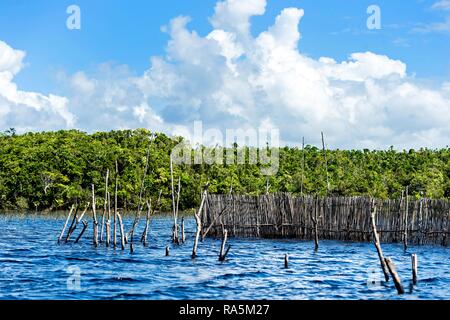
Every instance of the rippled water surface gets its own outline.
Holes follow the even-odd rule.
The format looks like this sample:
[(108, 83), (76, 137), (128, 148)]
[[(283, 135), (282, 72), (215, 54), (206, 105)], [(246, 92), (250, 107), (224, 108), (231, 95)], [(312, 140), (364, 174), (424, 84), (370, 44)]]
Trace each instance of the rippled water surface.
[[(383, 244), (384, 255), (391, 257), (396, 264), (407, 293), (399, 297), (392, 282), (380, 283), (382, 277), (374, 244), (330, 241), (321, 241), (319, 251), (314, 253), (312, 241), (283, 240), (230, 239), (231, 249), (226, 262), (218, 262), (218, 253), (221, 243), (220, 239), (207, 239), (199, 245), (198, 259), (191, 259), (195, 222), (191, 219), (187, 220), (186, 244), (179, 246), (171, 246), (171, 256), (165, 257), (165, 247), (170, 243), (171, 219), (157, 216), (152, 220), (148, 248), (136, 243), (135, 253), (131, 254), (128, 247), (125, 251), (92, 246), (92, 232), (89, 228), (79, 244), (58, 245), (56, 240), (64, 223), (65, 218), (0, 216), (0, 299), (450, 299), (450, 252), (449, 248), (429, 246), (410, 247), (405, 254), (402, 244)], [(413, 290), (410, 283), (411, 273), (410, 253), (419, 254), (419, 283)], [(80, 287), (73, 286), (71, 280), (80, 270)], [(289, 269), (284, 269), (284, 253), (290, 256)], [(124, 219), (127, 229), (131, 224), (131, 219)], [(79, 234), (77, 229), (74, 238)]]

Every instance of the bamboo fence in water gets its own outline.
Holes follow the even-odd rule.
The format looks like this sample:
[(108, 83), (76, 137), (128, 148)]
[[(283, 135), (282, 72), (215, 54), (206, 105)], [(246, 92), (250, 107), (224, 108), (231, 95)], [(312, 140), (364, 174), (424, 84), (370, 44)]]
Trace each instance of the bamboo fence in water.
[(389, 243), (402, 242), (413, 245), (432, 244), (448, 246), (450, 207), (450, 200), (434, 200), (430, 199), (412, 200), (401, 199), (391, 200), (382, 200), (365, 197), (328, 197), (300, 196), (296, 197), (285, 193), (277, 193), (258, 196), (208, 194), (204, 208), (201, 215), (203, 232), (209, 229), (208, 235), (215, 237), (222, 237), (222, 230), (228, 230), (228, 236), (235, 237), (285, 238), (293, 238), (311, 240), (317, 235), (319, 239), (347, 240), (364, 242), (373, 240), (370, 217), (374, 204), (377, 208), (375, 220), (381, 242)]

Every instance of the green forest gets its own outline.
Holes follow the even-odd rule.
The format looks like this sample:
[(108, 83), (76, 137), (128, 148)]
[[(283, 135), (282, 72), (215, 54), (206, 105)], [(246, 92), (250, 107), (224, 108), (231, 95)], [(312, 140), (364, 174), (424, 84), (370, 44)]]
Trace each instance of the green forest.
[[(51, 132), (17, 134), (13, 128), (0, 134), (0, 210), (50, 211), (66, 209), (75, 203), (83, 203), (89, 201), (92, 183), (96, 188), (100, 202), (105, 191), (106, 170), (110, 171), (109, 185), (113, 187), (115, 179), (115, 163), (118, 162), (118, 205), (126, 210), (134, 210), (137, 206), (142, 178), (149, 150), (148, 170), (144, 182), (144, 197), (155, 200), (162, 191), (161, 210), (170, 210), (171, 201), (170, 154), (173, 147), (183, 141), (182, 137), (171, 138), (164, 134), (151, 132), (145, 129), (104, 132), (89, 134), (75, 130)], [(184, 210), (196, 207), (200, 200), (202, 186), (208, 182), (210, 193), (229, 193), (231, 185), (235, 194), (261, 194), (266, 192), (266, 185), (269, 184), (270, 192), (287, 192), (298, 194), (324, 195), (328, 194), (349, 196), (366, 195), (381, 198), (399, 198), (407, 186), (411, 197), (450, 198), (450, 149), (428, 150), (430, 149), (397, 151), (392, 148), (383, 151), (361, 150), (326, 150), (326, 156), (321, 148), (308, 145), (304, 148), (284, 147), (279, 150), (279, 170), (275, 175), (267, 177), (261, 173), (260, 164), (192, 164), (174, 165), (174, 180), (181, 179), (181, 191), (180, 208)], [(237, 153), (241, 146), (230, 146)], [(327, 187), (327, 170), (329, 183)]]

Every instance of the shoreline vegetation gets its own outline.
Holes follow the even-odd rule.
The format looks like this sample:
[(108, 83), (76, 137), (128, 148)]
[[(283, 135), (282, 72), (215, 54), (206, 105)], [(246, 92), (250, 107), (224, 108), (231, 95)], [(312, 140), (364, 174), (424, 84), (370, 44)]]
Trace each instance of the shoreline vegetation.
[[(119, 177), (117, 194), (119, 207), (125, 212), (132, 212), (138, 208), (139, 198), (156, 201), (161, 191), (160, 212), (171, 212), (172, 196), (170, 151), (184, 139), (180, 137), (171, 138), (161, 133), (153, 133), (145, 129), (113, 131), (89, 134), (75, 130), (17, 134), (13, 128), (0, 134), (0, 212), (16, 211), (27, 212), (53, 212), (67, 210), (76, 202), (81, 206), (90, 201), (92, 184), (98, 186), (95, 191), (99, 199), (98, 206), (102, 205), (101, 195), (105, 193), (104, 182), (107, 171), (114, 172), (117, 163)], [(209, 193), (228, 194), (231, 188), (234, 194), (259, 195), (267, 193), (287, 192), (295, 195), (306, 194), (321, 196), (366, 196), (381, 199), (400, 199), (407, 188), (410, 198), (448, 199), (450, 195), (450, 148), (397, 151), (392, 148), (383, 151), (359, 150), (326, 150), (325, 155), (321, 148), (308, 145), (304, 149), (296, 147), (282, 147), (279, 151), (279, 169), (275, 175), (267, 177), (261, 174), (261, 164), (213, 164), (173, 165), (173, 175), (180, 179), (183, 194), (179, 201), (179, 212), (199, 207), (203, 185), (209, 182)], [(237, 153), (241, 146), (230, 146)], [(249, 148), (244, 146), (247, 158)]]

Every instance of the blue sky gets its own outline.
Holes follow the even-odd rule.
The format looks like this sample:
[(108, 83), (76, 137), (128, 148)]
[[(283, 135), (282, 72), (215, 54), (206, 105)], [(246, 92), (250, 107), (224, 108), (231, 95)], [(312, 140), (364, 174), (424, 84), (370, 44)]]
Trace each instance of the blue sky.
[[(183, 126), (187, 123), (169, 123), (177, 114), (182, 116), (196, 112), (198, 116), (189, 120), (208, 119), (212, 124), (223, 116), (221, 109), (214, 115), (204, 112), (210, 93), (196, 91), (190, 86), (184, 94), (197, 97), (192, 105), (178, 106), (177, 97), (161, 94), (162, 88), (151, 87), (152, 92), (126, 86), (128, 79), (144, 78), (147, 72), (153, 80), (151, 57), (160, 57), (164, 62), (163, 70), (170, 70), (195, 83), (202, 74), (202, 69), (190, 74), (186, 70), (194, 67), (195, 56), (179, 58), (180, 48), (185, 46), (186, 50), (196, 52), (193, 42), (186, 43), (170, 31), (171, 20), (179, 16), (190, 16), (191, 20), (184, 29), (190, 32), (194, 31), (204, 40), (215, 28), (233, 32), (233, 26), (211, 27), (210, 18), (220, 15), (215, 11), (217, 0), (175, 0), (155, 1), (83, 0), (69, 1), (33, 0), (1, 0), (0, 5), (0, 40), (12, 49), (27, 52), (19, 72), (15, 72), (12, 83), (24, 92), (36, 92), (42, 95), (41, 100), (50, 105), (50, 94), (67, 98), (67, 113), (73, 114), (75, 119), (88, 119), (85, 114), (77, 114), (81, 100), (71, 89), (71, 83), (82, 81), (95, 86), (97, 96), (104, 97), (105, 83), (111, 83), (130, 96), (144, 96), (140, 101), (121, 101), (120, 111), (128, 105), (138, 116), (137, 105), (148, 115), (153, 112), (153, 119), (162, 123), (161, 128)], [(363, 75), (364, 79), (379, 79), (386, 76), (382, 88), (390, 92), (406, 88), (406, 83), (425, 90), (421, 96), (429, 97), (440, 113), (448, 111), (447, 89), (450, 78), (450, 0), (268, 0), (263, 14), (249, 14), (251, 25), (249, 32), (255, 40), (273, 25), (278, 15), (286, 8), (304, 9), (299, 26), (301, 37), (295, 43), (300, 72), (307, 72), (307, 66), (318, 62), (321, 57), (332, 58), (337, 63), (354, 61), (349, 57), (354, 53), (369, 52), (379, 56), (376, 61), (367, 56), (356, 59), (366, 72), (385, 56), (391, 59), (379, 67), (394, 68), (382, 75)], [(425, 146), (442, 146), (449, 137), (446, 129), (428, 127), (419, 132), (394, 124), (402, 110), (412, 110), (412, 96), (410, 105), (398, 106), (374, 127), (373, 131), (384, 132), (380, 137), (360, 137), (360, 131), (351, 132), (351, 144), (357, 146), (383, 147), (385, 137), (402, 135), (404, 139), (397, 144), (408, 147), (408, 134)], [(348, 81), (353, 69), (344, 71), (348, 75), (338, 79), (333, 75), (340, 70), (329, 71), (325, 65), (323, 75), (331, 85), (323, 91), (340, 94), (350, 86), (352, 90), (343, 104), (361, 97), (360, 79), (352, 78), (352, 84), (334, 85), (335, 81)], [(236, 110), (230, 113), (229, 126), (241, 126), (237, 114), (245, 119), (239, 108), (246, 108), (244, 98), (215, 90), (213, 94), (226, 96)], [(73, 3), (81, 8), (81, 30), (67, 30), (66, 25), (66, 8)], [(375, 4), (381, 8), (381, 30), (367, 30), (367, 6)], [(304, 115), (311, 110), (302, 105), (311, 102), (307, 96), (295, 95), (295, 90), (287, 85), (279, 90), (288, 90), (290, 99), (301, 99), (294, 108)], [(8, 104), (9, 115), (1, 126), (22, 126), (24, 130), (39, 130), (20, 120), (19, 115), (12, 115), (12, 109)], [(288, 114), (293, 107), (281, 101), (287, 107), (268, 119), (260, 118), (259, 123), (273, 123), (279, 126), (285, 120), (278, 113)], [(336, 134), (336, 145), (346, 146), (344, 135), (340, 138), (340, 131), (350, 130), (352, 123), (343, 123), (342, 127), (329, 130)], [(382, 110), (402, 99), (394, 95), (391, 101), (368, 101)], [(85, 125), (74, 120), (71, 126), (92, 131), (96, 129), (95, 124)], [(276, 95), (266, 85), (264, 93), (274, 101)], [(109, 68), (106, 76), (98, 67), (107, 62)], [(304, 132), (296, 132), (292, 135), (284, 134), (285, 141), (292, 141), (293, 136)], [(392, 83), (392, 74), (400, 76), (403, 82)], [(300, 115), (297, 120), (306, 124), (312, 120)], [(139, 122), (125, 122), (124, 127), (140, 126)], [(401, 66), (394, 66), (393, 61), (400, 61), (407, 69), (403, 73)], [(354, 116), (359, 107), (355, 105), (348, 117)], [(170, 52), (170, 41), (180, 45)], [(93, 99), (82, 103), (94, 104), (101, 101)], [(126, 71), (118, 73), (118, 66), (126, 66)], [(416, 118), (419, 111), (411, 111), (411, 119)], [(142, 116), (140, 120), (143, 126), (152, 124), (151, 120), (142, 122)], [(303, 57), (312, 59), (302, 66)], [(232, 84), (221, 79), (221, 86)], [(266, 0), (241, 0), (258, 3)], [(169, 26), (168, 31), (162, 32), (162, 26)], [(236, 60), (239, 69), (247, 70)], [(437, 129), (439, 137), (431, 137)], [(42, 122), (48, 115), (39, 115)], [(316, 125), (311, 123), (305, 131)], [(218, 70), (224, 65), (216, 65)], [(202, 82), (209, 81), (207, 76)]]
[[(0, 39), (14, 47), (27, 51), (26, 67), (16, 78), (17, 83), (25, 89), (46, 92), (54, 91), (55, 71), (62, 69), (70, 73), (95, 67), (98, 64), (109, 61), (128, 65), (135, 73), (142, 73), (149, 65), (150, 56), (163, 54), (169, 36), (160, 29), (176, 16), (187, 15), (192, 17), (191, 28), (204, 35), (212, 29), (207, 19), (213, 14), (215, 0), (186, 0), (145, 1), (94, 0), (63, 1), (37, 0), (33, 1), (19, 0), (1, 0), (0, 5)], [(314, 57), (328, 56), (340, 60), (345, 60), (353, 52), (368, 50), (402, 60), (408, 65), (408, 72), (424, 78), (450, 78), (450, 33), (420, 33), (413, 31), (416, 26), (444, 20), (445, 12), (430, 9), (435, 0), (406, 0), (277, 0), (268, 2), (265, 16), (253, 18), (252, 32), (256, 35), (272, 23), (278, 13), (285, 7), (297, 7), (305, 9), (305, 17), (302, 21), (301, 26), (303, 36), (299, 51)], [(382, 30), (370, 31), (366, 29), (367, 7), (374, 3), (380, 6), (382, 14)], [(82, 30), (70, 31), (64, 25), (68, 16), (65, 9), (72, 4), (78, 4), (82, 14)]]

